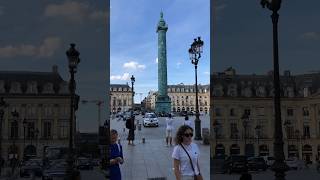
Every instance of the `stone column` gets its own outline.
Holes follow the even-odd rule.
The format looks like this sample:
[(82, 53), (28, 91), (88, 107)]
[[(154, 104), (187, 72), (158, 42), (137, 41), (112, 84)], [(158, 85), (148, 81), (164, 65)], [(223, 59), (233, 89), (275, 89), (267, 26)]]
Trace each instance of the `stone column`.
[(156, 102), (156, 112), (165, 112), (170, 113), (171, 107), (170, 108), (171, 103), (169, 97), (168, 98), (167, 85), (167, 61), (166, 40), (166, 33), (168, 29), (168, 27), (165, 22), (163, 18), (163, 14), (161, 11), (160, 18), (157, 28), (158, 38), (158, 94)]

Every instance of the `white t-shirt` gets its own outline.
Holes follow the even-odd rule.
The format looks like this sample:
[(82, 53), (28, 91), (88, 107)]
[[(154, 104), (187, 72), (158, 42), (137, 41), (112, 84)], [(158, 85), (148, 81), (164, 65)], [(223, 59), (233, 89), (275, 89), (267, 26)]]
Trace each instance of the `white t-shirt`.
[(166, 130), (173, 130), (173, 119), (171, 118), (166, 118)]
[[(172, 157), (172, 158), (176, 159), (180, 161), (180, 169), (181, 175), (185, 175), (192, 176), (194, 175), (194, 172), (191, 165), (190, 160), (188, 156), (184, 150), (180, 145), (176, 145), (173, 150)], [(191, 145), (183, 145), (188, 152), (192, 160), (193, 166), (197, 175), (199, 174), (199, 170), (197, 164), (198, 159), (200, 154), (199, 149), (197, 144), (193, 143), (189, 144)]]
[(192, 127), (192, 123), (191, 120), (185, 120), (183, 124), (183, 125), (187, 125), (191, 127)]

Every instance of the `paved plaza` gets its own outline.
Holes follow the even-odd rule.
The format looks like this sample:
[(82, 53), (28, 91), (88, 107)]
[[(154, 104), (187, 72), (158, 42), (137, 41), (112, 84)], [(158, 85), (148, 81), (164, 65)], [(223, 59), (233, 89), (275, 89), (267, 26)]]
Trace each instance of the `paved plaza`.
[[(146, 180), (147, 178), (151, 178), (164, 177), (168, 180), (175, 180), (173, 169), (173, 162), (171, 155), (173, 147), (165, 147), (165, 118), (159, 117), (159, 127), (142, 127), (140, 132), (137, 128), (136, 135), (135, 146), (128, 146), (126, 141), (128, 130), (122, 131), (125, 126), (125, 122), (121, 120), (113, 119), (111, 121), (111, 128), (118, 130), (121, 143), (123, 147), (124, 155), (124, 159), (125, 163), (121, 167), (122, 175), (124, 180)], [(206, 180), (209, 180), (210, 172), (210, 145), (204, 145), (199, 141), (193, 141), (198, 144), (200, 149), (201, 154), (200, 159), (200, 164), (201, 172)], [(184, 119), (183, 117), (174, 117), (174, 125), (175, 129), (172, 134), (175, 134), (177, 128), (183, 123)], [(202, 121), (202, 127), (209, 128), (209, 115), (199, 116)], [(136, 120), (142, 123), (142, 117), (137, 115)], [(190, 119), (194, 121), (195, 116), (191, 116)], [(146, 139), (145, 143), (142, 143), (142, 138)]]
[[(286, 180), (319, 180), (320, 178), (320, 173), (317, 172), (315, 168), (316, 167), (310, 167), (309, 169), (297, 170), (292, 170), (287, 172), (286, 175)], [(274, 176), (274, 172), (270, 170), (265, 171), (267, 172), (251, 172), (253, 180), (271, 180), (275, 179)], [(239, 180), (240, 176), (239, 174), (230, 174), (232, 175), (226, 174), (213, 174), (211, 179), (214, 180)]]

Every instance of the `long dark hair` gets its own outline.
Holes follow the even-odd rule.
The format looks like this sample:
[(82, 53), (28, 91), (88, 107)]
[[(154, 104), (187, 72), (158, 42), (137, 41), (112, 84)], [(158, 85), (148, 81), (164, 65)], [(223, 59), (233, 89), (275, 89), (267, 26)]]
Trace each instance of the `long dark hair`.
[(177, 145), (182, 143), (183, 142), (183, 138), (185, 131), (189, 129), (193, 132), (193, 128), (189, 127), (191, 126), (185, 125), (181, 125), (183, 126), (180, 126), (176, 133), (175, 142)]

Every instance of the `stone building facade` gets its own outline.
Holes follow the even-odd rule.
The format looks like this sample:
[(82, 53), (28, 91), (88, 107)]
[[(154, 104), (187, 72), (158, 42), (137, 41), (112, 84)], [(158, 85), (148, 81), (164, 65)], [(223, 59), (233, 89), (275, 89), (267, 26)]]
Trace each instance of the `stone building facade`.
[[(262, 155), (266, 155), (273, 156), (274, 129), (273, 73), (271, 72), (266, 75), (238, 75), (234, 69), (230, 68), (224, 72), (211, 75), (211, 82), (213, 85), (213, 115), (211, 119), (211, 132), (212, 136), (211, 140), (211, 154), (212, 158), (216, 154), (224, 154), (229, 155), (233, 154)], [(286, 158), (293, 156), (309, 161), (315, 161), (316, 157), (320, 155), (320, 73), (316, 73), (296, 75), (291, 75), (289, 71), (285, 71), (281, 78), (281, 110), (283, 128), (284, 144), (284, 153)]]
[[(169, 85), (168, 88), (168, 94), (171, 100), (171, 107), (172, 112), (191, 111), (196, 111), (196, 95), (195, 86), (193, 85), (185, 85), (181, 83), (182, 84), (174, 85)], [(210, 107), (210, 89), (209, 85), (203, 85), (199, 84), (198, 87), (198, 98), (199, 112), (202, 113), (209, 113)]]
[(132, 109), (132, 91), (131, 87), (127, 84), (110, 84), (110, 107), (111, 111), (109, 112), (114, 113), (128, 111), (131, 107)]
[[(168, 85), (168, 96), (170, 97), (171, 101), (171, 111), (173, 112), (190, 111), (194, 111), (194, 113), (196, 108), (195, 99), (196, 94), (195, 91), (195, 86), (193, 85), (185, 85), (181, 83), (182, 84), (174, 85)], [(202, 113), (209, 113), (210, 107), (210, 92), (209, 85), (198, 85), (198, 92), (199, 112)], [(146, 105), (150, 110), (154, 110), (155, 106), (155, 102), (157, 94), (157, 92), (151, 91), (150, 91), (147, 96), (145, 102), (146, 100)]]
[[(15, 155), (18, 159), (22, 159), (24, 155), (31, 156), (41, 157), (44, 146), (68, 146), (69, 138), (70, 106), (70, 101), (71, 99), (68, 87), (68, 82), (62, 79), (57, 70), (57, 66), (54, 66), (52, 72), (36, 72), (14, 71), (0, 71), (0, 97), (3, 97), (8, 106), (3, 108), (4, 114), (1, 125), (1, 156), (5, 159), (11, 158)], [(77, 109), (79, 96), (76, 96), (75, 108)], [(13, 116), (12, 112), (17, 112), (17, 116)], [(76, 126), (74, 120), (74, 128)]]

